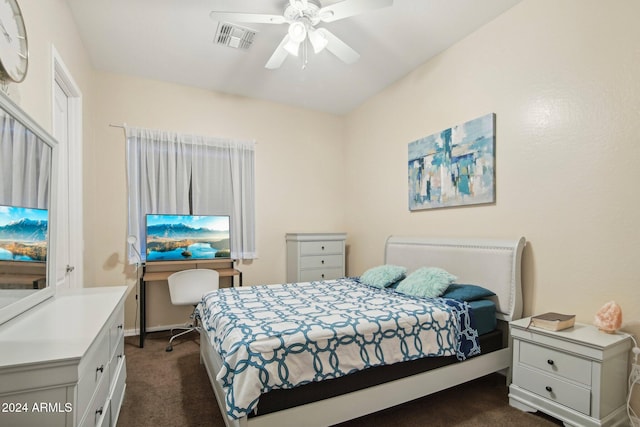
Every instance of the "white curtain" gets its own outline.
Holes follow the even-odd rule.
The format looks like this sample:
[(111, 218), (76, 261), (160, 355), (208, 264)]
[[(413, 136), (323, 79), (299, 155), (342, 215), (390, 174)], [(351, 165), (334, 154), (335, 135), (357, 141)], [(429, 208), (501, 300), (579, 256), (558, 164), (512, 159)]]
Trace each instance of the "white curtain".
[(40, 140), (36, 135), (24, 127), (19, 121), (4, 113), (0, 115), (0, 204), (33, 208), (48, 209), (49, 189), (50, 183), (49, 178), (51, 170), (52, 154), (51, 148)]
[[(127, 127), (125, 131), (127, 140), (127, 164), (129, 195), (129, 234), (137, 237), (136, 250), (145, 254), (144, 236), (145, 214), (152, 213), (211, 215), (231, 215), (231, 257), (238, 259), (255, 259), (254, 178), (253, 173), (254, 143), (220, 139)], [(129, 252), (129, 262), (137, 262), (137, 256), (134, 250)], [(192, 213), (189, 208), (190, 185), (192, 197)]]
[(235, 141), (217, 138), (193, 137), (192, 146), (192, 175), (193, 213), (202, 215), (213, 214), (221, 214), (230, 215), (231, 221), (230, 227), (231, 233), (231, 257), (237, 259), (257, 259), (255, 244), (254, 158), (255, 142)]
[[(127, 169), (129, 196), (128, 203), (129, 218), (128, 230), (129, 236), (135, 236), (137, 240), (135, 244), (136, 250), (141, 254), (145, 253), (144, 235), (146, 214), (151, 213), (166, 213), (185, 214), (189, 213), (190, 158), (187, 145), (180, 141), (181, 137), (177, 134), (167, 132), (125, 127), (127, 146)], [(129, 251), (129, 262), (138, 262), (136, 251)]]

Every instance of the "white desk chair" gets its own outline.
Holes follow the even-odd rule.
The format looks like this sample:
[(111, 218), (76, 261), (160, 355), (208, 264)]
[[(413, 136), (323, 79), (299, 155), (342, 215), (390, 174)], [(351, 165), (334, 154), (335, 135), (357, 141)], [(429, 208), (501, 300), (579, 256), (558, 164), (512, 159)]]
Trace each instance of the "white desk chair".
[[(166, 349), (167, 353), (173, 350), (172, 344), (174, 339), (187, 333), (200, 330), (195, 315), (195, 308), (202, 298), (204, 294), (219, 288), (219, 274), (216, 270), (206, 269), (191, 269), (175, 272), (168, 277), (168, 281), (171, 301), (173, 305), (194, 305), (194, 310), (191, 316), (191, 322), (185, 327), (171, 329), (172, 336)], [(173, 335), (175, 329), (183, 331)]]

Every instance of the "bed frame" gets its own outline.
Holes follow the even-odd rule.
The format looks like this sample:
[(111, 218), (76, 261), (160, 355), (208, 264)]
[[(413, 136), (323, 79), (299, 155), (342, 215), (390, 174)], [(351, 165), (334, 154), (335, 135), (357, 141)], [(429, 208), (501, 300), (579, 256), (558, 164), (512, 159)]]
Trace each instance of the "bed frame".
[[(467, 360), (372, 387), (319, 401), (251, 418), (245, 417), (234, 421), (226, 416), (225, 393), (215, 378), (221, 367), (221, 359), (209, 341), (207, 334), (201, 331), (201, 361), (205, 366), (224, 420), (227, 427), (324, 426), (336, 424), (419, 398), (498, 371), (505, 371), (509, 383), (512, 351), (508, 337), (503, 349), (471, 358)], [(435, 266), (445, 269), (458, 277), (458, 283), (477, 284), (496, 292), (497, 318), (505, 330), (504, 323), (521, 318), (522, 311), (521, 270), (521, 256), (526, 241), (522, 238), (511, 240), (463, 239), (442, 239), (390, 236), (385, 244), (385, 264), (404, 265), (410, 272), (422, 266)]]

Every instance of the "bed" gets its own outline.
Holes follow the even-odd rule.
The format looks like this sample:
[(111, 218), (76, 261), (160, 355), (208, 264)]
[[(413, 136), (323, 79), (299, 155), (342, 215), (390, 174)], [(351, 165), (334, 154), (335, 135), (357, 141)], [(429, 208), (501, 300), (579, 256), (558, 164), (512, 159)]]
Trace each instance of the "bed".
[[(393, 236), (387, 239), (385, 246), (385, 264), (405, 266), (409, 273), (425, 266), (437, 266), (457, 276), (457, 282), (481, 285), (495, 293), (491, 300), (495, 309), (496, 329), (482, 335), (470, 333), (466, 328), (469, 316), (459, 306), (444, 298), (437, 302), (443, 306), (428, 310), (446, 310), (445, 305), (451, 307), (461, 321), (453, 322), (451, 327), (464, 333), (470, 343), (464, 352), (458, 342), (450, 348), (427, 350), (419, 349), (436, 357), (408, 357), (410, 351), (403, 346), (398, 352), (406, 357), (360, 370), (348, 366), (343, 375), (312, 380), (306, 379), (299, 385), (268, 390), (255, 399), (251, 406), (252, 411), (247, 414), (233, 410), (236, 401), (229, 398), (229, 371), (241, 372), (254, 364), (248, 360), (239, 368), (228, 365), (229, 348), (224, 348), (205, 326), (201, 331), (201, 360), (205, 366), (225, 422), (227, 426), (261, 426), (312, 425), (323, 426), (335, 424), (409, 401), (494, 372), (504, 371), (509, 382), (511, 358), (506, 322), (520, 318), (522, 313), (521, 272), (521, 260), (525, 239), (500, 240), (494, 239), (442, 239)], [(345, 295), (361, 292), (350, 279), (328, 283), (312, 283), (257, 287), (302, 293), (300, 286), (312, 293), (330, 286), (339, 289)], [(396, 356), (382, 347), (371, 351), (383, 360)], [(445, 330), (437, 340), (441, 345), (452, 333)], [(257, 345), (271, 342), (273, 337), (265, 337)], [(287, 296), (295, 306), (296, 293)], [(338, 364), (331, 356), (322, 362)], [(279, 367), (288, 373), (295, 365)], [(439, 318), (439, 312), (428, 312), (433, 319)], [(228, 318), (235, 319), (235, 313), (230, 311)], [(319, 363), (318, 355), (310, 363)], [(483, 348), (479, 355), (474, 347)], [(261, 321), (251, 318), (257, 326)], [(390, 315), (384, 314), (381, 318), (387, 319)], [(303, 348), (303, 343), (294, 348)], [(345, 297), (347, 303), (352, 297)], [(232, 352), (239, 351), (234, 346)]]

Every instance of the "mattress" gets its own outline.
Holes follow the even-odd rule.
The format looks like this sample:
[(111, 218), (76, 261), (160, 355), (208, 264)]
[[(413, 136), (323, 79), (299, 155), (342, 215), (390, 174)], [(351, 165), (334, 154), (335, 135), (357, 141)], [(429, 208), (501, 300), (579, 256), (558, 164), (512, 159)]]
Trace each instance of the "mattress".
[[(250, 414), (249, 418), (282, 410), (363, 389), (456, 363), (464, 363), (457, 360), (455, 356), (446, 357), (430, 357), (388, 365), (376, 367), (357, 372), (344, 377), (306, 384), (292, 389), (277, 389), (261, 395), (255, 411)], [(496, 329), (479, 337), (482, 354), (487, 354), (503, 348), (503, 335), (501, 330)]]
[(483, 299), (469, 302), (473, 315), (478, 333), (480, 335), (486, 334), (496, 329), (497, 324), (496, 313), (496, 306), (493, 301), (486, 299)]

